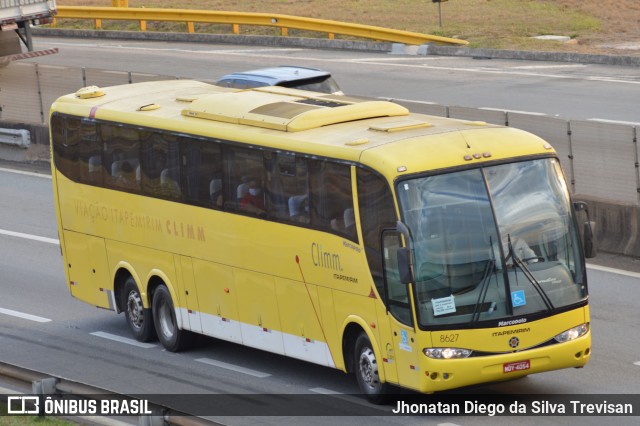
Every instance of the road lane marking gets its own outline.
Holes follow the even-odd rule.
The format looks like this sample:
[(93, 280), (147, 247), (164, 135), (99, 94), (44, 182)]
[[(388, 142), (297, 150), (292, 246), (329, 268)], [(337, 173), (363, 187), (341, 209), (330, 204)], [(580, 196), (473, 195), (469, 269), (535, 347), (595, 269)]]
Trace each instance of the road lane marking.
[(614, 120), (595, 118), (589, 118), (591, 119), (587, 119), (587, 121), (592, 121), (611, 124), (617, 124), (635, 126), (640, 126), (640, 122), (634, 122), (624, 121)]
[(28, 234), (0, 229), (0, 235), (5, 235), (20, 238), (32, 240), (46, 243), (59, 245), (59, 240), (50, 238), (44, 237)]
[(207, 358), (200, 358), (195, 360), (195, 361), (218, 367), (237, 372), (249, 375), (255, 377), (259, 378), (263, 378), (270, 377), (272, 374), (265, 373), (247, 368)]
[(590, 264), (586, 264), (587, 268), (604, 272), (625, 276), (635, 278), (640, 278), (640, 273), (623, 270), (607, 267), (598, 265)]
[(588, 66), (584, 64), (558, 64), (556, 65), (535, 65), (519, 66), (507, 67), (510, 69), (520, 69), (524, 70), (529, 69), (547, 69), (556, 68), (560, 69), (565, 68), (584, 68)]
[(42, 323), (50, 322), (53, 320), (46, 318), (42, 317), (21, 312), (3, 308), (0, 308), (0, 314), (3, 314), (15, 317), (32, 321)]
[(50, 175), (32, 172), (23, 171), (21, 170), (17, 170), (5, 168), (0, 168), (1, 173), (2, 172), (7, 172), (11, 173), (24, 175), (43, 178), (50, 179), (52, 179)]
[(518, 110), (514, 110), (499, 108), (486, 107), (482, 107), (478, 109), (484, 110), (501, 112), (512, 113), (523, 114), (527, 115), (540, 116), (545, 116), (548, 114), (537, 112), (533, 112)]
[(47, 45), (79, 47), (84, 47), (106, 49), (131, 50), (136, 50), (154, 52), (175, 52), (192, 54), (193, 53), (209, 53), (213, 54), (228, 53), (239, 53), (268, 52), (272, 51), (279, 52), (291, 52), (307, 50), (303, 48), (286, 48), (270, 47), (254, 49), (255, 48), (239, 49), (191, 49), (168, 47), (150, 47), (129, 45), (105, 43), (76, 43), (62, 42), (48, 43), (44, 42), (43, 45)]
[(392, 408), (390, 407), (378, 405), (373, 405), (364, 399), (359, 398), (352, 395), (347, 395), (340, 392), (335, 391), (325, 388), (319, 387), (315, 388), (309, 389), (310, 391), (315, 393), (334, 397), (350, 403), (357, 404), (368, 408), (369, 409), (375, 409), (386, 412), (391, 412)]
[(96, 332), (90, 333), (91, 335), (109, 340), (115, 341), (126, 344), (146, 349), (158, 347), (154, 344), (139, 342), (136, 340), (116, 335), (110, 333), (100, 332)]
[(386, 100), (391, 102), (395, 101), (404, 102), (408, 102), (417, 104), (434, 105), (438, 106), (441, 105), (434, 102), (415, 100), (406, 99), (400, 98), (380, 97), (376, 98), (379, 99)]
[(342, 393), (328, 389), (319, 387), (310, 389), (308, 389), (312, 392), (325, 395), (342, 395)]
[(636, 362), (632, 363), (637, 366), (640, 366), (640, 361), (638, 361)]

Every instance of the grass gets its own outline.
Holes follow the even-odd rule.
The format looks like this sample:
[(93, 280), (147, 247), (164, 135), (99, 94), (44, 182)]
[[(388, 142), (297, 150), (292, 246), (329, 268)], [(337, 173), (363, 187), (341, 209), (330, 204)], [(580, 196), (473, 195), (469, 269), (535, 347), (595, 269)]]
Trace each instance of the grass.
[[(636, 0), (450, 0), (442, 4), (442, 28), (438, 24), (438, 5), (426, 0), (265, 0), (255, 1), (233, 0), (128, 0), (129, 7), (157, 7), (252, 12), (266, 12), (335, 20), (372, 25), (465, 39), (474, 47), (509, 49), (571, 51), (586, 53), (640, 54), (640, 50), (634, 51), (607, 48), (604, 44), (618, 44), (628, 41), (640, 41), (640, 28), (637, 17), (640, 13), (640, 1)], [(58, 5), (81, 6), (112, 6), (111, 0), (58, 0)], [(148, 31), (186, 31), (186, 24), (149, 22)], [(196, 32), (231, 33), (230, 25), (196, 25)], [(275, 28), (241, 26), (241, 33), (276, 35), (280, 32)], [(530, 37), (550, 34), (572, 37), (572, 43), (564, 43), (535, 40)], [(137, 24), (122, 22), (103, 22), (103, 29), (137, 29)], [(86, 27), (92, 24), (87, 21), (60, 21), (58, 27)], [(290, 30), (290, 36), (309, 36), (324, 37), (324, 34), (314, 34)]]
[(75, 423), (57, 418), (47, 417), (42, 418), (35, 416), (6, 416), (7, 410), (6, 404), (0, 404), (0, 426), (71, 426), (75, 426)]

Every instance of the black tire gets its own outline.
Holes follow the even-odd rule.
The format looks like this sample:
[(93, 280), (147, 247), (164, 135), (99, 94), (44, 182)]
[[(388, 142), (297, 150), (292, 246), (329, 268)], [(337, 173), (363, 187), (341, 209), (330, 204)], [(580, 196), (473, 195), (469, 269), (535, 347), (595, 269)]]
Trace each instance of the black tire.
[(389, 386), (385, 383), (381, 383), (379, 375), (379, 366), (369, 338), (365, 333), (361, 333), (356, 340), (354, 354), (354, 371), (360, 389), (363, 395), (371, 402), (375, 404), (383, 404), (387, 399)]
[(177, 323), (174, 306), (168, 288), (163, 284), (156, 289), (153, 296), (152, 310), (158, 338), (162, 345), (169, 351), (174, 352), (178, 352), (185, 349), (191, 345), (193, 341), (193, 334), (188, 331), (179, 329)]
[(144, 308), (140, 292), (133, 277), (128, 277), (123, 288), (122, 305), (127, 323), (135, 339), (142, 342), (149, 342), (156, 340), (156, 334), (151, 309)]

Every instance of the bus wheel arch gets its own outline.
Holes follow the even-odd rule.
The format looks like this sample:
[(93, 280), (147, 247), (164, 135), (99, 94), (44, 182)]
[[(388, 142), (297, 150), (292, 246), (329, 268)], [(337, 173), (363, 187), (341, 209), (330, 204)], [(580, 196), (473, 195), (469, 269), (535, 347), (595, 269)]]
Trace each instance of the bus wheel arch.
[(344, 330), (342, 342), (342, 348), (343, 360), (345, 367), (346, 373), (354, 373), (355, 369), (354, 361), (355, 343), (359, 335), (365, 332), (361, 325), (355, 322), (350, 322)]
[(380, 362), (381, 358), (376, 354), (374, 346), (366, 333), (362, 332), (358, 336), (354, 345), (354, 352), (353, 356), (354, 362), (354, 371), (359, 387), (361, 391), (369, 401), (375, 404), (381, 404), (386, 402), (389, 390), (389, 384), (385, 383), (383, 377), (384, 377), (383, 368)]
[(344, 330), (342, 342), (343, 356), (347, 373), (354, 373), (357, 382), (361, 391), (369, 401), (378, 404), (385, 402), (389, 387), (385, 380), (384, 370), (380, 362), (382, 359), (376, 349), (375, 339), (359, 321), (352, 321), (347, 324)]

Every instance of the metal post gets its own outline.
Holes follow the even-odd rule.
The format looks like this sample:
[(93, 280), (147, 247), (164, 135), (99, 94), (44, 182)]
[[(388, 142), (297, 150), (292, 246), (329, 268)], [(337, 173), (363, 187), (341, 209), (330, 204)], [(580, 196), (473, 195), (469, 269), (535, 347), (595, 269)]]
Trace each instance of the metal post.
[(569, 149), (569, 155), (568, 155), (570, 167), (569, 168), (569, 174), (571, 193), (574, 194), (576, 193), (576, 185), (574, 164), (574, 160), (572, 135), (571, 122), (567, 120), (567, 133)]
[(37, 62), (35, 65), (35, 69), (37, 85), (37, 89), (40, 107), (40, 109), (41, 123), (46, 124), (45, 115), (44, 104), (41, 87), (41, 81), (39, 69), (39, 65)]
[(441, 7), (442, 3), (440, 0), (438, 3), (439, 21), (439, 27), (442, 28), (442, 9)]
[(34, 50), (33, 46), (33, 42), (31, 30), (31, 26), (29, 21), (25, 22), (24, 23), (24, 29), (26, 41), (27, 50), (30, 52)]

